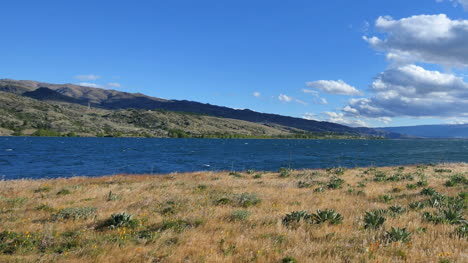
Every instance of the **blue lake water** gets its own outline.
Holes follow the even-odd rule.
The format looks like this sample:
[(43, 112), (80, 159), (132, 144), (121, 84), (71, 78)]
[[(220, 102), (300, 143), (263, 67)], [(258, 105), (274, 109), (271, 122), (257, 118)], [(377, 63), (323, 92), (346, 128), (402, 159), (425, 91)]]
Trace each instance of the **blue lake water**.
[(281, 167), (302, 168), (312, 168), (372, 166), (382, 166), (447, 162), (468, 162), (468, 141), (462, 140), (232, 140), (210, 139), (157, 139), (135, 138), (51, 138), (29, 137), (0, 137), (0, 179), (73, 177), (74, 176), (95, 176), (119, 174), (155, 174), (175, 172), (231, 170), (276, 170)]

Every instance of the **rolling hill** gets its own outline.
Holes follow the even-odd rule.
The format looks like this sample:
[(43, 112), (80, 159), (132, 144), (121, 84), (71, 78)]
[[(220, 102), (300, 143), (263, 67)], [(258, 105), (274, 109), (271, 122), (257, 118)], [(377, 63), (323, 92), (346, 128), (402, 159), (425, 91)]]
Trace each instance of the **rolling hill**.
[[(214, 117), (221, 119), (227, 119), (243, 121), (263, 127), (281, 127), (281, 132), (285, 129), (293, 130), (296, 132), (317, 133), (344, 134), (352, 136), (379, 136), (391, 138), (401, 138), (399, 134), (385, 131), (366, 128), (353, 128), (338, 124), (327, 122), (316, 121), (273, 114), (261, 113), (246, 109), (242, 110), (185, 100), (169, 100), (147, 96), (139, 93), (132, 93), (96, 88), (81, 86), (73, 84), (55, 84), (33, 81), (2, 79), (0, 82), (0, 91), (7, 92), (22, 97), (27, 97), (48, 103), (64, 103), (85, 106), (89, 106), (95, 109), (111, 111), (119, 111), (133, 109), (138, 111), (159, 110), (164, 110), (174, 113), (188, 113)], [(182, 127), (184, 131), (188, 128)]]

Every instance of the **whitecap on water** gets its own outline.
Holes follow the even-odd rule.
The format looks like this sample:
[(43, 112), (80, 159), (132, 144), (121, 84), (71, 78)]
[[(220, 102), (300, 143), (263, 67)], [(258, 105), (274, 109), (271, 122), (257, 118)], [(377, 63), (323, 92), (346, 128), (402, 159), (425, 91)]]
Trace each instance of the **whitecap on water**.
[(6, 152), (10, 152), (14, 150), (12, 149), (5, 149)]

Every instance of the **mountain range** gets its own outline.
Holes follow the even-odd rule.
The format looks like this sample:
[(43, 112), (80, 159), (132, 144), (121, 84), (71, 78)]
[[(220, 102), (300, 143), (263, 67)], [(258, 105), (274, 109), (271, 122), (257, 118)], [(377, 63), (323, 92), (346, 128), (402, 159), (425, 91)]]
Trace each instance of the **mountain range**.
[(468, 139), (468, 124), (460, 124), (456, 125), (454, 124), (452, 125), (428, 125), (410, 126), (396, 127), (392, 127), (378, 128), (388, 132), (395, 133), (403, 134), (409, 136), (424, 138), (429, 138), (438, 139), (443, 138), (464, 139)]
[[(114, 114), (117, 112), (133, 110), (133, 112), (147, 113), (149, 111), (167, 111), (174, 116), (191, 115), (195, 114), (200, 116), (216, 118), (218, 120), (243, 121), (244, 125), (247, 123), (256, 127), (279, 129), (275, 131), (257, 133), (251, 132), (245, 133), (252, 135), (273, 134), (278, 135), (283, 133), (302, 134), (329, 134), (370, 137), (406, 138), (398, 133), (381, 129), (361, 128), (354, 128), (330, 122), (309, 120), (281, 115), (256, 112), (248, 109), (242, 110), (185, 100), (170, 100), (153, 97), (138, 93), (131, 93), (105, 89), (89, 87), (72, 84), (54, 84), (35, 81), (23, 80), (1, 79), (0, 84), (0, 92), (8, 93), (19, 98), (28, 98), (45, 103), (66, 105), (70, 108), (80, 106), (84, 109), (93, 109)], [(245, 131), (236, 130), (224, 131), (220, 129), (217, 133), (229, 134), (233, 132), (240, 135)], [(179, 130), (185, 133), (191, 133), (194, 127), (180, 127), (176, 125)], [(28, 107), (26, 102), (23, 107)]]

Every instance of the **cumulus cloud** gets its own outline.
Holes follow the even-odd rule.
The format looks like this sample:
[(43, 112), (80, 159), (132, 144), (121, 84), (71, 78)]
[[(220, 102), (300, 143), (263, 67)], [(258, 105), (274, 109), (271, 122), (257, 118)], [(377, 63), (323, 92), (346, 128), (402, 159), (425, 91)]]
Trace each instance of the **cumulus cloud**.
[(293, 98), (284, 94), (280, 94), (278, 97), (279, 100), (285, 102), (289, 102), (293, 101)]
[(390, 17), (379, 17), (375, 23), (375, 28), (386, 36), (382, 38), (376, 36), (370, 37), (363, 37), (371, 46), (377, 50), (387, 52), (387, 58), (394, 61), (407, 63), (418, 62), (437, 64), (453, 67), (468, 67), (468, 20), (452, 20), (443, 13), (438, 15), (420, 15), (396, 20)]
[(359, 119), (353, 118), (351, 118), (347, 116), (346, 117), (344, 113), (330, 112), (323, 112), (323, 115), (325, 115), (327, 121), (344, 125), (354, 127), (368, 127), (368, 124), (363, 121)]
[(288, 96), (284, 94), (280, 94), (278, 97), (278, 101), (279, 99), (280, 101), (289, 103), (290, 102), (294, 102), (304, 105), (309, 105), (304, 101), (300, 100), (290, 96)]
[(77, 85), (83, 86), (95, 88), (102, 88), (102, 86), (95, 83), (85, 82), (81, 82)]
[[(362, 94), (359, 90), (352, 86), (346, 83), (342, 80), (335, 81), (331, 80), (317, 80), (319, 81), (307, 82), (306, 84), (308, 87), (314, 89), (319, 90), (326, 93), (340, 95), (362, 95)], [(315, 91), (314, 90), (310, 90), (304, 89), (303, 91), (307, 93), (311, 93)]]
[(87, 74), (89, 75), (79, 75), (75, 76), (75, 80), (76, 79), (83, 81), (93, 81), (98, 79), (101, 78), (99, 75), (91, 74)]
[(315, 120), (317, 119), (317, 115), (314, 113), (304, 113), (303, 117), (301, 118), (305, 119), (310, 120)]
[(259, 92), (254, 92), (253, 95), (255, 97), (260, 97), (261, 95), (261, 93)]
[(406, 117), (468, 117), (468, 84), (463, 79), (452, 74), (442, 73), (438, 71), (431, 71), (415, 65), (406, 65), (387, 69), (379, 75), (371, 85), (371, 89), (374, 93), (374, 96), (370, 98), (351, 99), (348, 106), (343, 108), (342, 112), (348, 116), (361, 116), (373, 118), (390, 117), (395, 117), (399, 116)]

